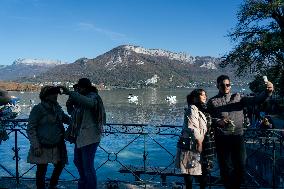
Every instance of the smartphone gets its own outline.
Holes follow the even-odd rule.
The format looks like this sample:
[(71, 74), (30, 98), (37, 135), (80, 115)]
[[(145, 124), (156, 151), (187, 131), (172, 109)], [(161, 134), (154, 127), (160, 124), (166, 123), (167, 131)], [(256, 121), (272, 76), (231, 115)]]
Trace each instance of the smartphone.
[(268, 83), (268, 79), (267, 76), (263, 76), (263, 79), (266, 85)]

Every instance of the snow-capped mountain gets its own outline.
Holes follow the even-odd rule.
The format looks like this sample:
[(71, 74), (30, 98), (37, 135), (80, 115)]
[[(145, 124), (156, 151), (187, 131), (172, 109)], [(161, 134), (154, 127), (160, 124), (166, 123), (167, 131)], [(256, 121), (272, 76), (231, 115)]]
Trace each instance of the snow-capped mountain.
[(160, 49), (147, 49), (142, 47), (130, 45), (126, 45), (121, 47), (131, 51), (134, 51), (135, 53), (147, 55), (151, 56), (166, 57), (172, 60), (176, 60), (181, 62), (185, 62), (192, 63), (195, 61), (195, 58), (185, 53), (176, 53)]
[(63, 64), (65, 63), (59, 60), (53, 60), (37, 59), (32, 59), (24, 58), (20, 58), (16, 60), (13, 63), (13, 64), (18, 65), (18, 64), (33, 65), (51, 66), (55, 66), (58, 65)]
[(6, 65), (0, 65), (0, 69), (2, 69), (8, 66)]
[(42, 73), (47, 71), (52, 68), (59, 65), (63, 64), (64, 63), (58, 60), (54, 61), (53, 60), (35, 59), (26, 59), (20, 58), (16, 60), (15, 60), (12, 65), (10, 65), (0, 66), (0, 80), (15, 80), (19, 78), (26, 77), (34, 77)]
[(59, 65), (36, 77), (31, 79), (26, 78), (25, 81), (76, 81), (82, 77), (88, 77), (95, 83), (103, 83), (107, 85), (125, 87), (150, 86), (164, 87), (175, 86), (187, 86), (192, 82), (203, 82), (215, 80), (219, 74), (228, 74), (228, 71), (219, 67), (220, 59), (208, 56), (204, 57), (194, 57), (180, 53), (176, 53), (158, 49), (146, 49), (138, 46), (122, 45), (92, 59), (85, 58), (81, 58), (74, 62), (75, 63)]

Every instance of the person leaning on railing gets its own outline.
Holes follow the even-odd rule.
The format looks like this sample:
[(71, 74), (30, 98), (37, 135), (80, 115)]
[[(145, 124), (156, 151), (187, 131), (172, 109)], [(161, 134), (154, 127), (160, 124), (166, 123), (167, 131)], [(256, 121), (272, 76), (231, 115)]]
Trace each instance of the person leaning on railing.
[(64, 113), (57, 101), (58, 94), (60, 93), (60, 89), (57, 87), (49, 86), (45, 86), (41, 89), (40, 96), (41, 102), (33, 107), (28, 120), (27, 131), (28, 138), (30, 142), (30, 148), (27, 159), (28, 163), (35, 164), (37, 165), (36, 176), (36, 183), (37, 189), (45, 189), (45, 177), (47, 169), (48, 163), (54, 163), (54, 169), (50, 180), (49, 189), (55, 189), (58, 183), (59, 177), (64, 167), (68, 160), (66, 146), (64, 140), (64, 128), (63, 123), (69, 124), (70, 120), (68, 116)]

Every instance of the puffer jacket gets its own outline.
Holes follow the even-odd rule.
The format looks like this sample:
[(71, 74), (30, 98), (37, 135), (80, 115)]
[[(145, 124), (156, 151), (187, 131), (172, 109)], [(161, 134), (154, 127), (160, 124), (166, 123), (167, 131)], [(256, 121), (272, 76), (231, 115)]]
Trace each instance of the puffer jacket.
[(91, 144), (100, 142), (102, 135), (102, 124), (104, 123), (99, 122), (96, 119), (96, 114), (95, 110), (98, 105), (103, 109), (102, 111), (104, 112), (104, 109), (103, 104), (98, 94), (94, 92), (91, 92), (85, 96), (80, 94), (76, 92), (70, 92), (70, 97), (76, 104), (77, 102), (77, 108), (80, 110), (75, 110), (76, 114), (75, 117), (78, 118), (79, 116), (78, 123), (77, 122), (79, 128), (76, 140), (76, 144), (77, 148), (80, 148)]
[[(64, 141), (64, 130), (63, 123), (69, 124), (70, 120), (68, 116), (66, 115), (58, 104), (52, 105), (45, 102), (42, 102), (34, 106), (30, 114), (27, 127), (27, 132), (28, 138), (30, 142), (30, 148), (27, 159), (29, 163), (38, 164), (55, 163), (55, 164), (59, 161), (64, 162), (62, 163), (67, 163), (67, 154), (66, 147)], [(43, 152), (40, 157), (34, 156), (33, 150), (36, 148), (41, 148)], [(47, 147), (42, 144), (53, 144), (57, 142), (58, 144), (51, 147)]]
[[(270, 95), (265, 92), (262, 92), (262, 93), (258, 95), (253, 97), (249, 96), (242, 96), (238, 93), (232, 94), (231, 93), (227, 94), (222, 94), (220, 93), (212, 98), (208, 101), (207, 106), (212, 118), (212, 125), (215, 129), (215, 134), (218, 135), (243, 135), (244, 114), (243, 111), (244, 107), (259, 104), (265, 101)], [(222, 118), (227, 118), (232, 121), (232, 124), (229, 124), (223, 128), (220, 127), (217, 123), (220, 119), (224, 119)]]

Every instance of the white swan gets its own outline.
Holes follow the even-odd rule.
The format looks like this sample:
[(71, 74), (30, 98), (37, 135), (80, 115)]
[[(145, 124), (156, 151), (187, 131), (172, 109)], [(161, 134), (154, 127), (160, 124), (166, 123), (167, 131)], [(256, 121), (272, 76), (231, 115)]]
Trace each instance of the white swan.
[(138, 104), (138, 96), (132, 95), (134, 94), (129, 94), (128, 99), (129, 103), (134, 103)]
[(177, 101), (176, 96), (174, 96), (170, 95), (172, 96), (167, 96), (165, 100), (171, 104), (176, 104)]

